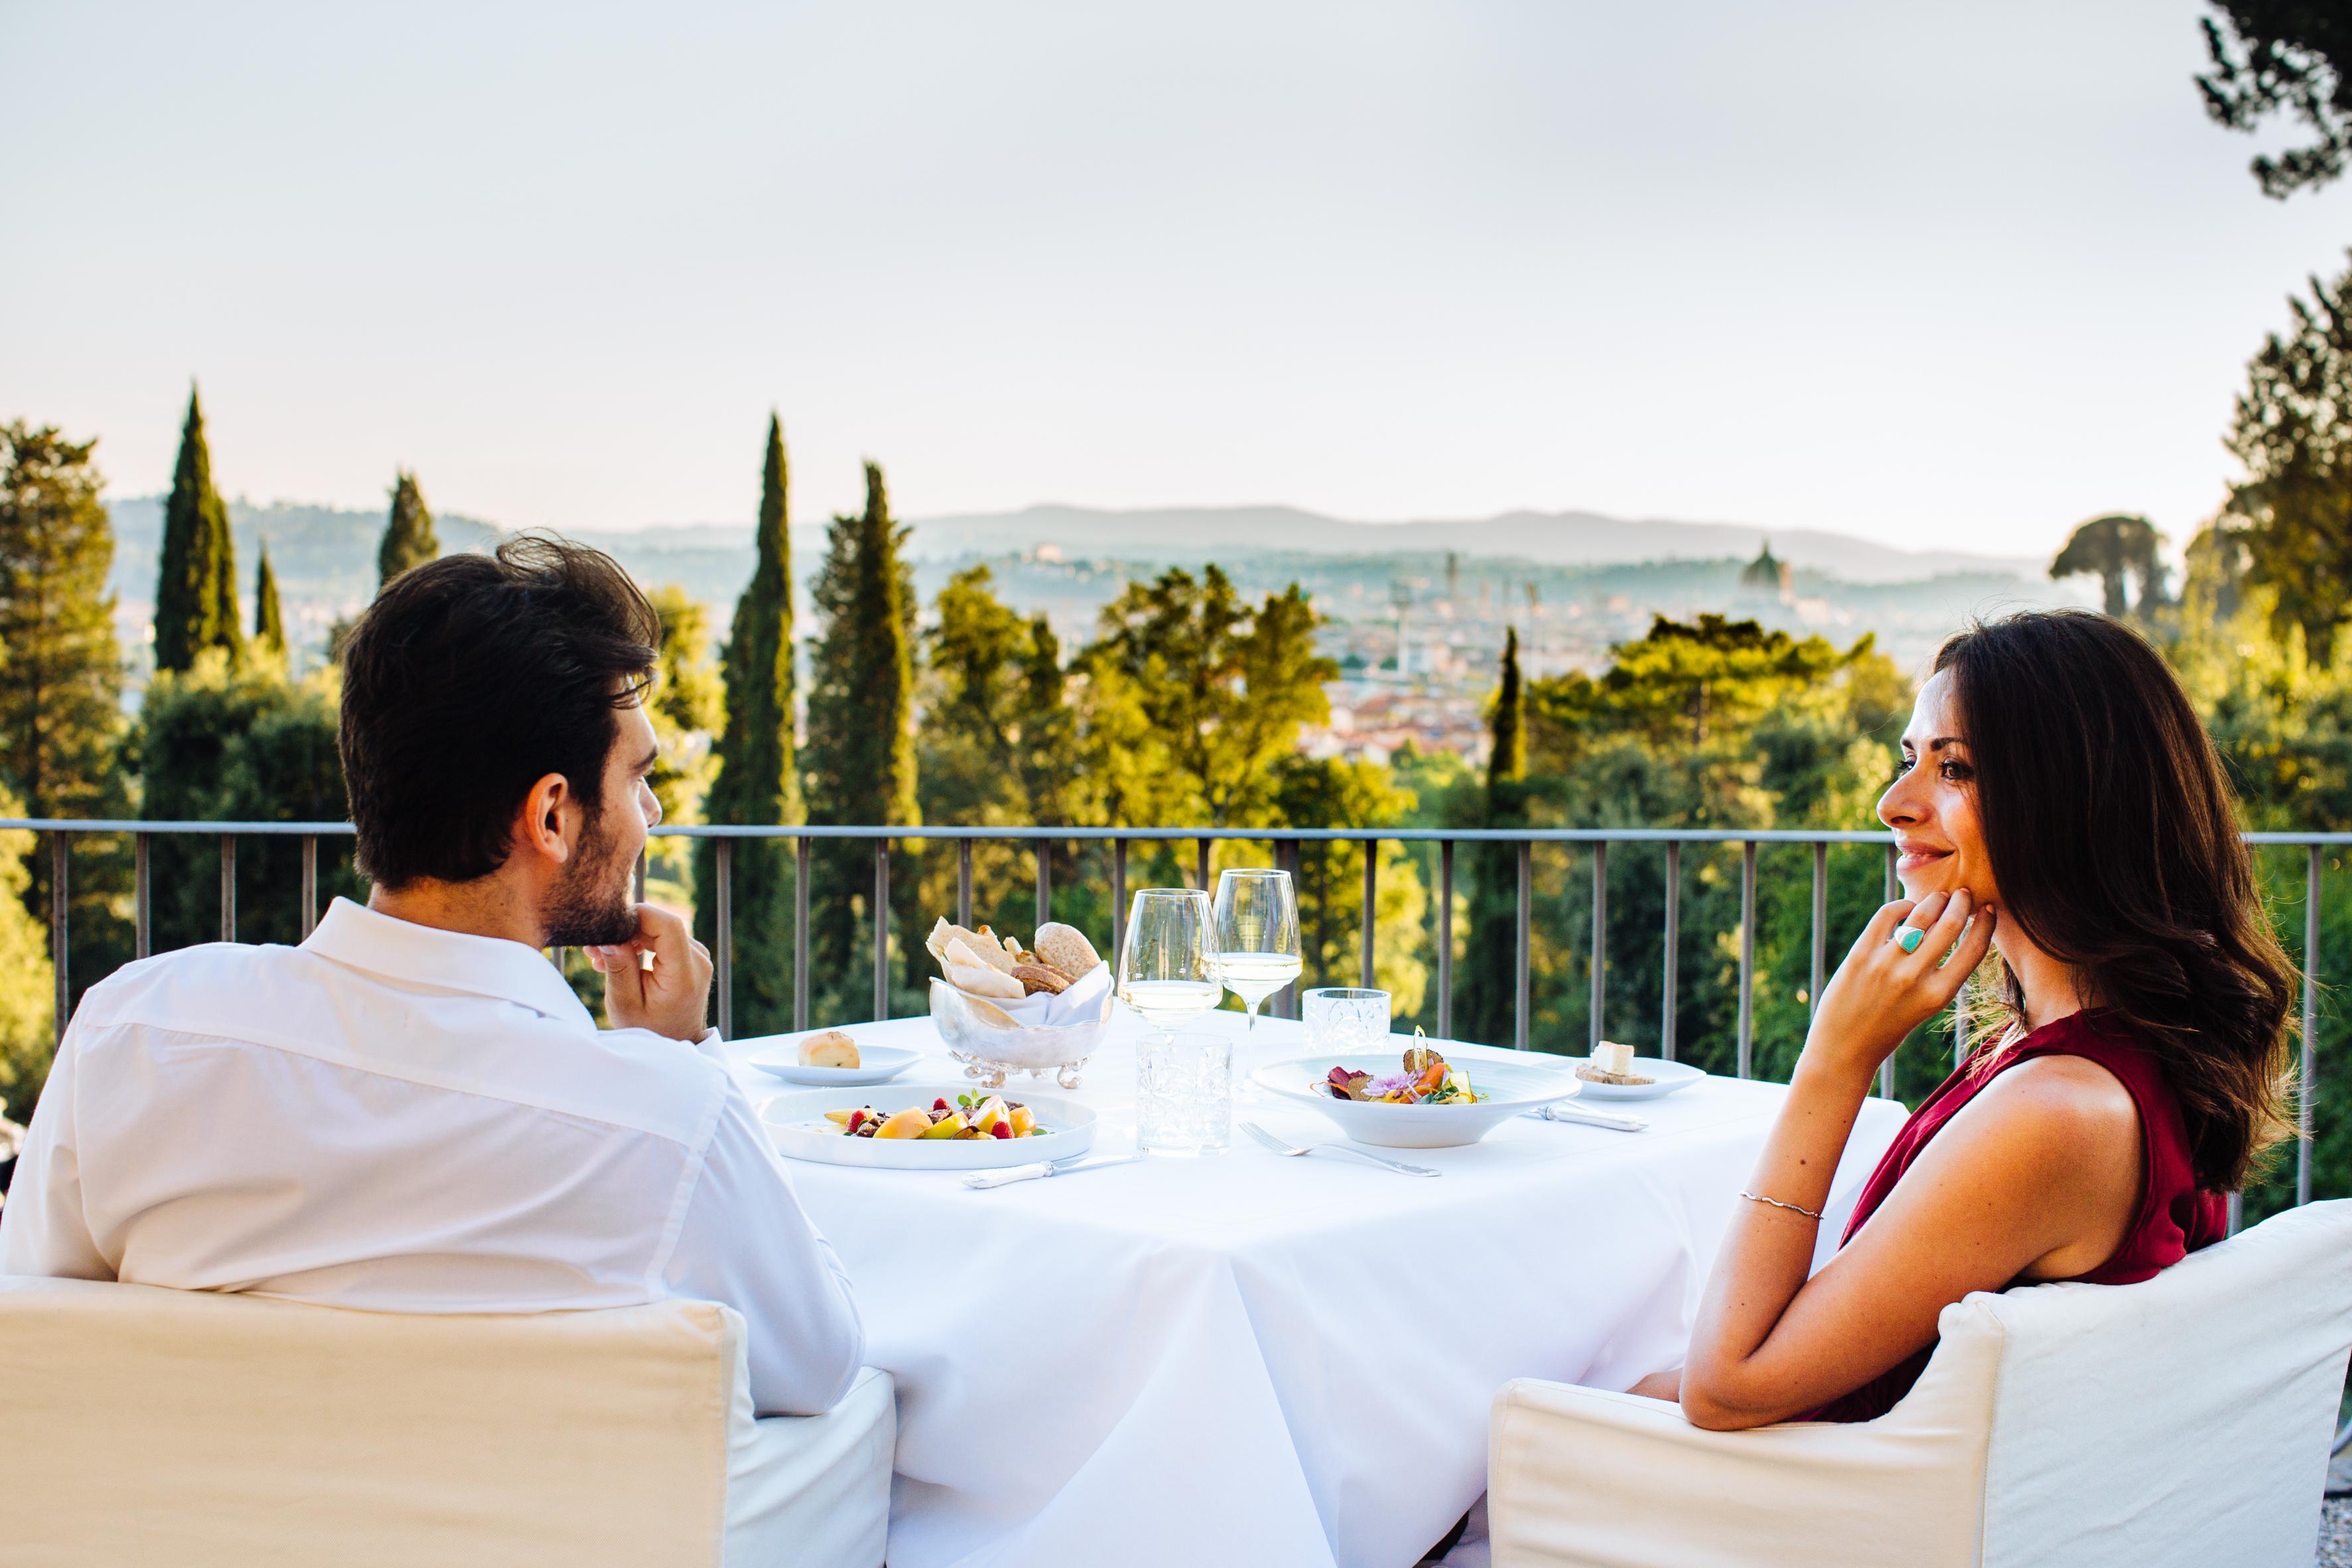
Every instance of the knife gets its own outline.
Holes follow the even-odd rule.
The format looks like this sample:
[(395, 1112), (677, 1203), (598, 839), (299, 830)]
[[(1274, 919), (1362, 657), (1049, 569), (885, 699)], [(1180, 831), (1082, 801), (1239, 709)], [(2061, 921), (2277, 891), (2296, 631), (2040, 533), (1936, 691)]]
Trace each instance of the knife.
[(982, 1190), (1027, 1180), (1076, 1173), (1137, 1162), (1144, 1157), (1139, 1153), (1112, 1158), (1068, 1161), (1061, 1163), (1042, 1163), (967, 1174), (961, 1179), (967, 1187)]
[(1587, 1125), (1629, 1132), (1645, 1131), (1650, 1124), (1643, 1119), (1582, 1108), (1573, 1108), (1559, 1104), (1550, 1104), (1522, 1114), (1555, 1122)]

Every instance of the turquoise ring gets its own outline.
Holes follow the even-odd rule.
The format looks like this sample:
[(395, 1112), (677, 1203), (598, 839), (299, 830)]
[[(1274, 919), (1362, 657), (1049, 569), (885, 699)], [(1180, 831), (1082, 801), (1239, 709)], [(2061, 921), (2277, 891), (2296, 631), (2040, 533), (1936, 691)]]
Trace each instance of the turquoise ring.
[(1924, 929), (1906, 925), (1901, 929), (1895, 939), (1897, 944), (1906, 954), (1916, 952), (1927, 934)]

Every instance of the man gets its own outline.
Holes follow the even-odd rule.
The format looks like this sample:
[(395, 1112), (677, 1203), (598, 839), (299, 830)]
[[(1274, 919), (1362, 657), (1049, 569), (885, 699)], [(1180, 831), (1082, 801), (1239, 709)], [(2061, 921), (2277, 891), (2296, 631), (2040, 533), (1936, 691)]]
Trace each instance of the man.
[[(131, 963), (88, 993), (61, 1046), (0, 1219), (0, 1272), (128, 1281), (401, 1312), (505, 1312), (613, 1306), (677, 1296), (727, 1303), (747, 1320), (751, 1396), (761, 1413), (814, 1414), (846, 1393), (862, 1359), (862, 1329), (835, 1255), (812, 1226), (704, 1022), (712, 963), (677, 916), (630, 900), (632, 869), (659, 810), (646, 782), (658, 748), (642, 705), (660, 633), (653, 609), (608, 556), (562, 541), (528, 539), (421, 565), (389, 584), (347, 641), (340, 740), (360, 868), (374, 885), (366, 908), (338, 899), (301, 947), (212, 944)], [(604, 973), (612, 1029), (602, 1032), (540, 949), (580, 945)]]

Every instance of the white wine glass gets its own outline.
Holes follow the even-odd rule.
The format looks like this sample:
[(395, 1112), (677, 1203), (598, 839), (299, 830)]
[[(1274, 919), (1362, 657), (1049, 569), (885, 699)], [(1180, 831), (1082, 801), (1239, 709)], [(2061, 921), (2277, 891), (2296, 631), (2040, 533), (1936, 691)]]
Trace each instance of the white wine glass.
[[(1243, 1001), (1248, 1016), (1244, 1036), (1254, 1035), (1255, 1016), (1263, 1002), (1298, 978), (1302, 970), (1298, 920), (1293, 882), (1287, 871), (1265, 868), (1236, 868), (1221, 872), (1214, 902), (1215, 933), (1221, 955), (1223, 985)], [(1254, 1101), (1258, 1098), (1247, 1061), (1236, 1065), (1243, 1099)], [(1252, 1054), (1245, 1044), (1241, 1049), (1244, 1058)]]
[(1118, 997), (1158, 1029), (1167, 1033), (1215, 1007), (1222, 998), (1219, 955), (1209, 894), (1189, 889), (1143, 889), (1134, 894), (1118, 958)]

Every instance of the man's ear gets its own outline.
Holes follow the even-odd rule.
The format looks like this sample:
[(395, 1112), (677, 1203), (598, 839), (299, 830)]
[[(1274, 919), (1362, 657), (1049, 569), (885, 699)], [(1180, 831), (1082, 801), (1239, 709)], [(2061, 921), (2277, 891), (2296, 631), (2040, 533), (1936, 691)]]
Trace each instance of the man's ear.
[(515, 842), (517, 850), (554, 868), (567, 864), (572, 851), (572, 831), (580, 808), (564, 775), (551, 773), (538, 779), (528, 792), (518, 816)]

